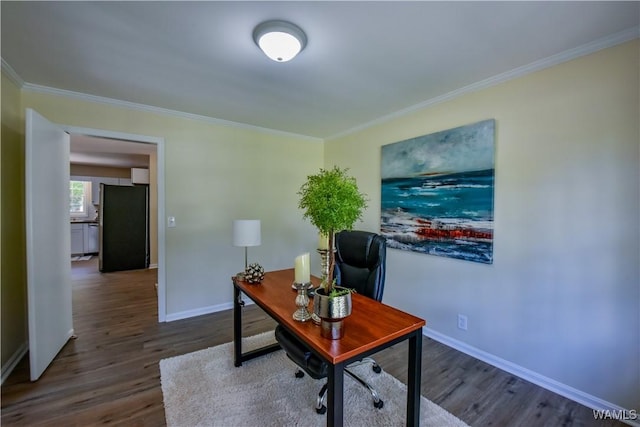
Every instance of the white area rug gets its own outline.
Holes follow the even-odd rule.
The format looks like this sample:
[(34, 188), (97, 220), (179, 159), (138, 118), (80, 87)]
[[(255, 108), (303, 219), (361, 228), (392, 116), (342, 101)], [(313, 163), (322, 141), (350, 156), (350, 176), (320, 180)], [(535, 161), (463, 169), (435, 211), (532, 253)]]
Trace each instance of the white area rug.
[[(301, 379), (294, 378), (295, 366), (281, 350), (247, 362), (240, 367), (234, 367), (232, 342), (222, 345), (160, 361), (161, 380), (167, 426), (172, 427), (217, 426), (231, 427), (254, 426), (326, 426), (326, 415), (317, 414), (314, 408), (317, 394), (325, 381), (314, 380), (307, 375)], [(344, 426), (404, 426), (406, 413), (406, 386), (384, 371), (380, 374), (374, 374), (367, 363), (352, 370), (374, 386), (385, 403), (382, 409), (374, 409), (369, 392), (347, 375), (344, 379)], [(437, 405), (422, 396), (421, 405), (421, 426), (462, 427), (467, 425)], [(243, 351), (275, 342), (273, 331), (243, 339)]]

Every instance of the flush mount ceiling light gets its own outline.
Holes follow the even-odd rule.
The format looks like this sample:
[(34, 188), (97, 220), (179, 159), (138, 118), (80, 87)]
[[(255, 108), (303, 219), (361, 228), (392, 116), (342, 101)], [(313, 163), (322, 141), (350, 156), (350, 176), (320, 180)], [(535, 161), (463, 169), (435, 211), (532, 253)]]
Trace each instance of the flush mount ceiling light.
[(306, 46), (307, 40), (305, 33), (298, 26), (286, 21), (276, 20), (272, 20), (261, 23), (254, 29), (253, 34), (254, 41), (269, 58), (277, 62), (286, 62), (292, 59)]

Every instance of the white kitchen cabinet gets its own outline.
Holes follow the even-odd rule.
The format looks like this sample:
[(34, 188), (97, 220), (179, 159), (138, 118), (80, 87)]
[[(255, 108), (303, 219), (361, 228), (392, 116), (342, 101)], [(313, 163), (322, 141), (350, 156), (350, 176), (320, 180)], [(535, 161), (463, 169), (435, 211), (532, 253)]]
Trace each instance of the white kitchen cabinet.
[(78, 254), (84, 254), (84, 224), (71, 224), (71, 255)]
[(71, 223), (70, 227), (71, 231), (71, 254), (75, 255), (94, 254), (99, 252), (99, 229), (97, 223)]
[(148, 169), (136, 168), (132, 168), (131, 171), (131, 180), (133, 184), (149, 184), (149, 171)]
[(83, 254), (93, 254), (98, 253), (99, 249), (99, 227), (97, 223), (84, 223), (84, 245)]
[(109, 185), (119, 185), (119, 178), (103, 177), (91, 177), (92, 189), (92, 202), (95, 206), (100, 203), (100, 184), (103, 183)]
[(92, 200), (92, 204), (96, 205), (99, 204), (99, 181), (97, 181), (101, 178), (91, 178), (91, 191), (92, 195), (91, 200)]

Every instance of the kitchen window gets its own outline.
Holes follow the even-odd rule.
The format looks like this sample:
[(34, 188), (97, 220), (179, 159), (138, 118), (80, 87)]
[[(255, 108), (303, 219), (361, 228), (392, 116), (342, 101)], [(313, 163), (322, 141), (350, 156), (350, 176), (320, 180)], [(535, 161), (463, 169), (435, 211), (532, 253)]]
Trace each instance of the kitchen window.
[(78, 181), (70, 180), (70, 214), (71, 218), (89, 218), (89, 205), (91, 202), (91, 183), (87, 181)]

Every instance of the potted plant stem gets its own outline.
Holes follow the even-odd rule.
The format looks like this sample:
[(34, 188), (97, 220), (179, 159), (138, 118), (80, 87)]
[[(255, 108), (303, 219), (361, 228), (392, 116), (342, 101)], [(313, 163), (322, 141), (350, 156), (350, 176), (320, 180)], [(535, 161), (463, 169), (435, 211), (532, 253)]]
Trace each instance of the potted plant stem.
[(326, 281), (316, 292), (314, 299), (314, 311), (321, 319), (322, 335), (328, 338), (335, 339), (341, 338), (344, 332), (342, 320), (351, 313), (351, 292), (335, 289), (333, 274), (335, 262), (335, 248), (334, 241), (335, 233), (342, 230), (351, 230), (357, 220), (361, 218), (363, 210), (367, 207), (366, 196), (359, 191), (356, 180), (347, 174), (347, 169), (341, 169), (335, 166), (330, 170), (321, 169), (318, 174), (308, 176), (298, 193), (300, 197), (299, 206), (304, 212), (303, 217), (317, 227), (320, 233), (328, 236), (329, 271)]

